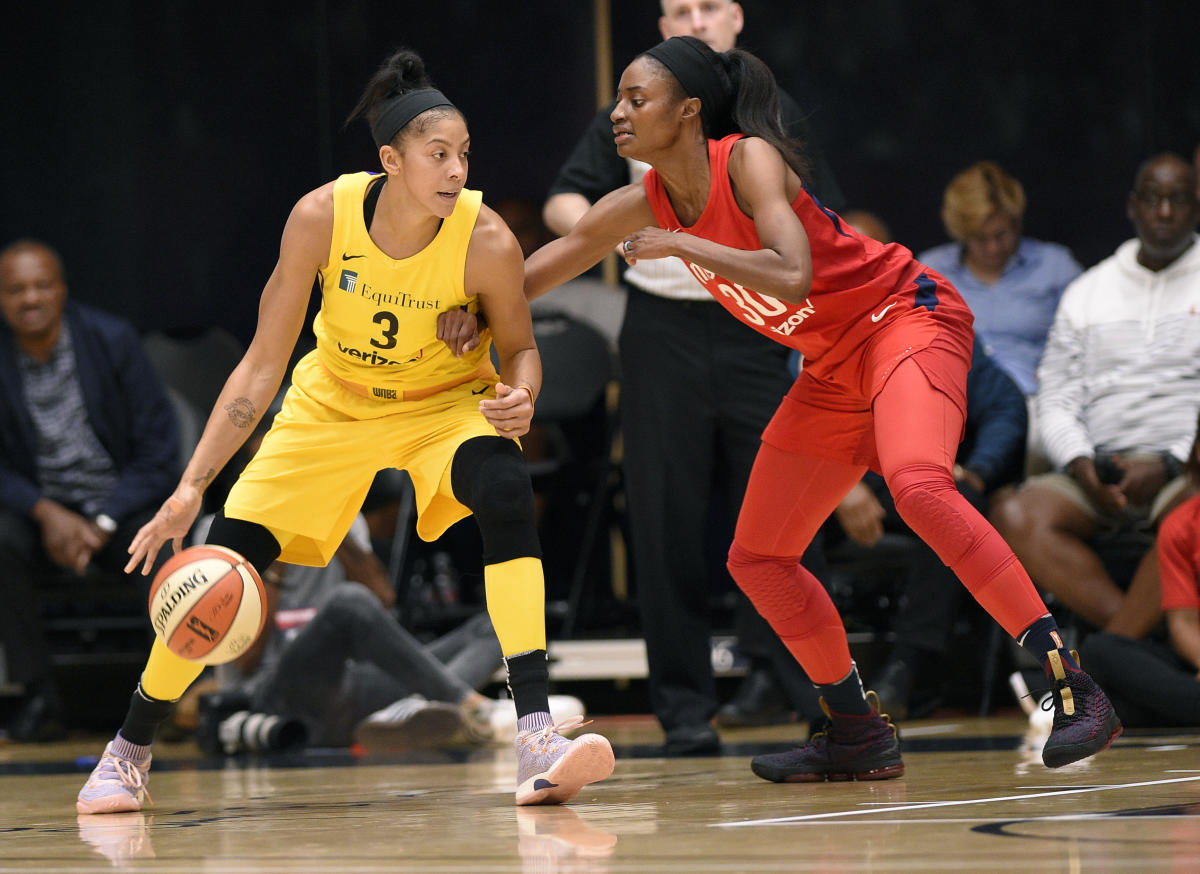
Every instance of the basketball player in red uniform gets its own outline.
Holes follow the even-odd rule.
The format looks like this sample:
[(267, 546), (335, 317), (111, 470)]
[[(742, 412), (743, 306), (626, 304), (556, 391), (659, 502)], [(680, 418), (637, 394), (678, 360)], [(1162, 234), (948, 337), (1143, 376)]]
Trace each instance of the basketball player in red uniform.
[(763, 779), (794, 782), (899, 777), (904, 771), (894, 728), (864, 692), (850, 655), (841, 619), (821, 583), (798, 563), (800, 556), (826, 517), (869, 467), (883, 473), (904, 521), (930, 545), (995, 619), (1043, 664), (1054, 690), (1055, 722), (1042, 756), (1047, 766), (1058, 767), (1101, 751), (1122, 731), (1109, 701), (1064, 648), (1054, 620), (1008, 545), (956, 490), (951, 472), (965, 417), (965, 379), (971, 361), (972, 315), (953, 286), (898, 244), (883, 245), (855, 231), (807, 191), (803, 158), (779, 127), (778, 94), (772, 74), (756, 57), (739, 50), (718, 54), (693, 37), (670, 38), (634, 60), (623, 73), (612, 118), (617, 153), (652, 165), (641, 185), (630, 185), (599, 200), (570, 233), (535, 252), (526, 262), (526, 296), (532, 299), (584, 271), (617, 245), (627, 261), (678, 256), (733, 317), (804, 354), (802, 372), (765, 431), (729, 554), (730, 573), (817, 684), (831, 727), (790, 752), (755, 757), (751, 768)]

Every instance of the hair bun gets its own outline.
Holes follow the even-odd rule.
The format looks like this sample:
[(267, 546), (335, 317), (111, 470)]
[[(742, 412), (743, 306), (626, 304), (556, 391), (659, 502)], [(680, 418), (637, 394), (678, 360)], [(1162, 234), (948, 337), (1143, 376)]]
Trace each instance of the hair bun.
[(417, 53), (410, 49), (404, 48), (397, 50), (384, 65), (391, 70), (396, 78), (397, 90), (405, 90), (409, 88), (418, 87), (426, 81), (426, 70), (424, 61)]

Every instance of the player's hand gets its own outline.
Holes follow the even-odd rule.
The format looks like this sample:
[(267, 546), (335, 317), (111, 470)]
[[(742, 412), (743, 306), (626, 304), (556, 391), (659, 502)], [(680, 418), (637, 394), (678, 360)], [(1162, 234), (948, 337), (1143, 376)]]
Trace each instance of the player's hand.
[(636, 264), (639, 259), (659, 259), (676, 255), (675, 245), (678, 241), (678, 234), (655, 227), (646, 227), (626, 237), (618, 247), (617, 251), (629, 265)]
[(534, 410), (531, 393), (523, 387), (511, 387), (503, 383), (496, 383), (496, 399), (488, 398), (480, 401), (479, 408), (482, 415), (495, 428), (498, 435), (507, 438), (516, 438), (528, 433)]
[(459, 357), (477, 347), (480, 343), (479, 322), (476, 315), (459, 308), (439, 313), (437, 324), (437, 338), (443, 341), (455, 356)]
[(847, 536), (859, 544), (870, 547), (875, 545), (884, 533), (882, 523), (885, 516), (884, 508), (870, 488), (860, 481), (850, 491), (843, 499), (835, 510), (835, 514)]
[(43, 546), (49, 558), (57, 565), (80, 574), (84, 573), (94, 553), (103, 547), (104, 541), (93, 524), (83, 516), (52, 500), (42, 499), (35, 505), (33, 516), (40, 526)]
[(124, 569), (126, 573), (132, 573), (140, 563), (142, 576), (148, 575), (162, 546), (168, 540), (172, 540), (174, 552), (179, 552), (183, 545), (183, 538), (188, 534), (201, 509), (202, 493), (191, 486), (180, 485), (172, 495), (166, 500), (152, 519), (139, 529), (128, 549), (131, 557)]

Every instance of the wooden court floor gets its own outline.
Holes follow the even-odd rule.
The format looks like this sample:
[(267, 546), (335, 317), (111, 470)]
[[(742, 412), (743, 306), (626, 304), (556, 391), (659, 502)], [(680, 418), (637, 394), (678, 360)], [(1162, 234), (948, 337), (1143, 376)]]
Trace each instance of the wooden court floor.
[(264, 760), (204, 759), (191, 744), (159, 745), (150, 785), (156, 803), (137, 814), (76, 817), (72, 800), (103, 740), (81, 739), (53, 746), (0, 746), (0, 871), (263, 872), (637, 872), (1062, 871), (1200, 872), (1200, 733), (1128, 733), (1106, 754), (1054, 772), (1043, 768), (1036, 752), (1023, 747), (1024, 717), (1017, 711), (997, 717), (925, 720), (902, 725), (907, 775), (896, 781), (778, 786), (756, 779), (747, 768), (750, 755), (784, 748), (799, 735), (795, 726), (724, 731), (720, 758), (659, 759), (660, 732), (649, 717), (601, 717), (591, 726), (611, 737), (618, 754), (615, 776), (586, 790), (568, 806), (518, 809), (512, 803), (516, 763), (508, 746), (463, 753), (415, 753), (408, 757), (355, 758), (341, 750)]

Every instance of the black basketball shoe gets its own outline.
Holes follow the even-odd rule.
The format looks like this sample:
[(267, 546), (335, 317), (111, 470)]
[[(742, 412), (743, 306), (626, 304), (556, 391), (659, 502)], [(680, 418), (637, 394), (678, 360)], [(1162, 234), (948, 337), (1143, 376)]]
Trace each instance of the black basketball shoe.
[(905, 769), (900, 754), (897, 730), (887, 715), (879, 713), (878, 696), (868, 691), (867, 698), (872, 710), (868, 715), (835, 714), (830, 710), (823, 697), (820, 706), (830, 720), (825, 730), (814, 733), (806, 743), (787, 752), (760, 755), (752, 758), (751, 767), (756, 776), (775, 782), (809, 782), (893, 779), (903, 775)]
[(1064, 665), (1058, 651), (1049, 651), (1045, 667), (1046, 674), (1054, 682), (1053, 693), (1054, 720), (1052, 730), (1042, 750), (1043, 763), (1050, 768), (1058, 768), (1095, 754), (1107, 748), (1122, 732), (1122, 725), (1107, 697), (1095, 682), (1081, 670), (1069, 670)]

